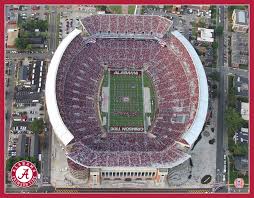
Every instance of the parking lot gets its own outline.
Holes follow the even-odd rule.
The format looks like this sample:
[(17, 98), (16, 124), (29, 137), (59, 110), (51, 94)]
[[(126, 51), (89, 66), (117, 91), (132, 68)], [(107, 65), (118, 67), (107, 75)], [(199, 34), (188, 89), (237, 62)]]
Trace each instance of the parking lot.
[(39, 5), (37, 6), (20, 6), (19, 11), (19, 15), (21, 19), (25, 20), (29, 18), (32, 19), (46, 20), (47, 18), (47, 14), (48, 14), (45, 10), (45, 6), (43, 5)]
[(79, 17), (75, 17), (71, 16), (69, 17), (65, 16), (67, 17), (61, 17), (59, 27), (59, 41), (60, 41), (64, 38), (72, 31), (76, 28), (79, 28), (80, 26)]
[(9, 157), (13, 157), (16, 156), (17, 153), (16, 150), (18, 138), (12, 137), (10, 137), (8, 149), (8, 155)]

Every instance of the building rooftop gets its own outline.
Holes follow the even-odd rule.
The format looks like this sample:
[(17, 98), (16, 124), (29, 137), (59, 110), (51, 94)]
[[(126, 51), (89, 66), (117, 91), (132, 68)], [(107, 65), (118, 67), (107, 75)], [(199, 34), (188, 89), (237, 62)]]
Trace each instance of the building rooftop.
[(19, 68), (19, 81), (26, 81), (28, 78), (28, 67), (24, 65), (21, 65)]
[(33, 37), (29, 38), (30, 45), (31, 44), (43, 44), (44, 42), (42, 37)]
[(237, 131), (233, 137), (233, 138), (236, 144), (237, 142), (240, 143), (248, 143), (249, 139), (249, 137), (248, 128), (242, 128), (238, 131)]
[(20, 134), (18, 137), (17, 148), (16, 146), (17, 156), (21, 157), (25, 157), (26, 153), (25, 151), (26, 143), (26, 135), (24, 134)]
[(237, 170), (242, 171), (248, 171), (248, 157), (242, 156), (238, 156), (234, 157), (234, 165)]
[(35, 92), (23, 91), (18, 91), (17, 93), (16, 91), (15, 98), (15, 102), (18, 103), (22, 103), (29, 104), (35, 102), (39, 102), (41, 96), (40, 93)]
[(248, 11), (244, 10), (240, 10), (236, 9), (234, 11), (236, 15), (236, 22), (237, 24), (248, 25)]
[(30, 156), (32, 157), (34, 157), (38, 158), (39, 150), (39, 138), (38, 133), (35, 133), (35, 134), (31, 136), (30, 149)]
[(249, 103), (241, 102), (241, 115), (244, 120), (248, 121), (249, 119)]
[(198, 35), (197, 40), (200, 41), (213, 42), (214, 40), (214, 29), (198, 28)]
[(249, 57), (248, 46), (249, 41), (248, 38), (248, 34), (246, 33), (233, 32), (232, 35), (231, 41), (232, 55), (232, 64), (248, 64), (249, 60), (248, 62)]
[(8, 36), (7, 45), (9, 47), (14, 47), (15, 45), (15, 41), (17, 37), (18, 39), (18, 35), (19, 31), (16, 27), (15, 29), (8, 29), (7, 32)]
[(247, 78), (240, 76), (236, 75), (235, 78), (235, 83), (236, 95), (241, 96), (248, 97), (248, 78)]

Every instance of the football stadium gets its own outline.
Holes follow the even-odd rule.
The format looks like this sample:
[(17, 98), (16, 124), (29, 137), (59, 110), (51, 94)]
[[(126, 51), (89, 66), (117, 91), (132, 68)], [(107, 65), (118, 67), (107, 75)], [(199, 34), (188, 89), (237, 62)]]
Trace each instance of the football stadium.
[(152, 181), (156, 184), (160, 184), (169, 179), (168, 171), (172, 168), (181, 164), (191, 157), (188, 153), (201, 132), (206, 119), (208, 104), (208, 89), (206, 76), (201, 62), (195, 50), (186, 38), (177, 31), (172, 30), (172, 23), (169, 19), (154, 15), (125, 15), (104, 14), (100, 15), (91, 15), (82, 19), (82, 30), (75, 29), (60, 43), (51, 61), (48, 72), (46, 84), (46, 101), (49, 118), (56, 136), (65, 147), (67, 160), (71, 174), (76, 178), (85, 179), (93, 186), (100, 186), (103, 181), (118, 180), (122, 182), (145, 181)]

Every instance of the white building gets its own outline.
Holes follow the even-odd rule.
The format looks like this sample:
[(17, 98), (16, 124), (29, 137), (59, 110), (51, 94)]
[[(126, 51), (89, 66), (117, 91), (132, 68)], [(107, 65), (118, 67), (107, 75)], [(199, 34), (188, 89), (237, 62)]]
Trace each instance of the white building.
[(249, 103), (241, 102), (241, 115), (244, 120), (248, 121), (249, 119)]
[(233, 12), (232, 16), (233, 24), (232, 29), (237, 32), (247, 32), (249, 28), (248, 24), (249, 22), (248, 15), (248, 11), (244, 10), (239, 10), (235, 9)]
[(214, 42), (214, 29), (198, 28), (198, 33), (197, 40), (200, 41), (210, 42)]

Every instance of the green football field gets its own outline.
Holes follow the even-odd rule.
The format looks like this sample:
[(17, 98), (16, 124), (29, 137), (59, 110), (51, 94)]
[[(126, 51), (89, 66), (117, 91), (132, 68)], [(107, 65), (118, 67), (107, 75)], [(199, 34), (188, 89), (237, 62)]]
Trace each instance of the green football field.
[(110, 112), (109, 117), (110, 115), (109, 125), (110, 127), (115, 126), (122, 126), (124, 127), (128, 126), (133, 127), (143, 127), (144, 123), (143, 112), (143, 104), (142, 81), (142, 75), (116, 75), (110, 74)]

